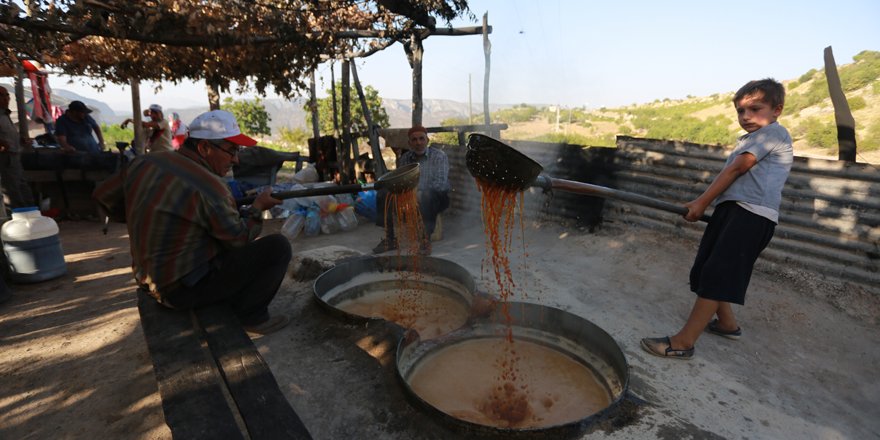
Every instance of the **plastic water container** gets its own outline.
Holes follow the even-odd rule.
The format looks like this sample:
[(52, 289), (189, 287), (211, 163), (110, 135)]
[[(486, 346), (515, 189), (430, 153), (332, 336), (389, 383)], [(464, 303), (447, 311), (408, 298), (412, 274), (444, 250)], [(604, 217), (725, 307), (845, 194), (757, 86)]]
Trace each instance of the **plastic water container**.
[(64, 275), (66, 271), (66, 266), (60, 242), (59, 229), (55, 221), (50, 218), (42, 216), (38, 207), (14, 208), (11, 220), (3, 224), (0, 234), (3, 244), (3, 250), (9, 265), (11, 278), (14, 282), (31, 283), (48, 280)]

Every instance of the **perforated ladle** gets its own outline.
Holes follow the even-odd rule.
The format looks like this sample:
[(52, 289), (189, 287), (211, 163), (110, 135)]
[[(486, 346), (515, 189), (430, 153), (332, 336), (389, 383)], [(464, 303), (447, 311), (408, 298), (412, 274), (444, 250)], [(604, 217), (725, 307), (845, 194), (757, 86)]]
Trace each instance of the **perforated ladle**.
[[(543, 167), (532, 159), (500, 141), (485, 135), (475, 133), (468, 136), (466, 162), (468, 170), (472, 176), (484, 182), (518, 191), (522, 191), (532, 186), (586, 195), (619, 200), (670, 212), (685, 216), (689, 210), (683, 206), (655, 199), (642, 195), (581, 182), (553, 178), (543, 174)], [(709, 215), (703, 215), (699, 220), (708, 221)]]

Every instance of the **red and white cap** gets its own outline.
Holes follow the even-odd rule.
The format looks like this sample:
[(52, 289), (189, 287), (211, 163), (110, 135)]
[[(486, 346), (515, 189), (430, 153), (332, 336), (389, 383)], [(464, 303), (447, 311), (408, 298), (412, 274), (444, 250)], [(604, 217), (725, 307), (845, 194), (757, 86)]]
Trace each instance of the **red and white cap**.
[(214, 110), (202, 114), (196, 117), (189, 126), (190, 137), (198, 139), (213, 140), (223, 139), (241, 146), (250, 147), (257, 145), (257, 141), (241, 133), (239, 126), (233, 114), (229, 112), (221, 110)]

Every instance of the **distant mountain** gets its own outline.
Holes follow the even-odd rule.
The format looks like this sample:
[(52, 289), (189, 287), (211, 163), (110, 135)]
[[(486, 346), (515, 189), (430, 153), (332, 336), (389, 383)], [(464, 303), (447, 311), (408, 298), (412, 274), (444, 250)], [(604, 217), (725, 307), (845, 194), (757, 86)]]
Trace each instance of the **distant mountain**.
[[(81, 101), (94, 111), (97, 111), (104, 120), (98, 122), (102, 122), (109, 123), (109, 121), (114, 120), (117, 116), (113, 110), (107, 105), (101, 101), (94, 99), (84, 97), (70, 91), (62, 89), (57, 89), (53, 88), (53, 103), (64, 108), (72, 101), (77, 100)], [(54, 96), (62, 97), (64, 101), (55, 99)]]

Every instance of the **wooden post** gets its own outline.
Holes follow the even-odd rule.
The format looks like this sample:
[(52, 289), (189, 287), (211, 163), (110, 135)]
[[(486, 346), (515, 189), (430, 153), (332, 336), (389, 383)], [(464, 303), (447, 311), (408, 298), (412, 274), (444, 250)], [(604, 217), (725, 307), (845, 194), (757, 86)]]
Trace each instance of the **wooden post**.
[(835, 112), (835, 120), (837, 128), (837, 136), (839, 144), (839, 160), (850, 162), (856, 162), (856, 145), (855, 122), (850, 109), (841, 85), (839, 76), (833, 55), (831, 46), (824, 48), (824, 59), (827, 82), (831, 99)]
[(488, 37), (489, 32), (488, 21), (488, 12), (485, 12), (483, 18), (483, 44), (485, 59), (484, 87), (483, 91), (484, 109), (484, 124), (488, 126), (491, 122), (489, 106), (489, 88), (491, 43)]
[(335, 69), (332, 62), (331, 64), (331, 84), (332, 100), (333, 120), (333, 124), (334, 136), (338, 137), (340, 131), (339, 128), (337, 101), (336, 91), (335, 84)]
[[(16, 76), (14, 86), (14, 92), (16, 100), (16, 106), (18, 117), (18, 123), (20, 138), (25, 139), (29, 138), (27, 111), (25, 104), (23, 80), (24, 82), (24, 71), (20, 60), (16, 60)], [(22, 146), (24, 149), (30, 146)]]
[(220, 92), (219, 87), (217, 83), (210, 79), (206, 79), (206, 86), (209, 106), (209, 110), (211, 111), (220, 109)]
[(145, 145), (144, 132), (142, 124), (142, 114), (139, 90), (139, 81), (136, 79), (131, 79), (130, 83), (132, 98), (133, 123), (134, 137), (132, 146), (137, 154), (145, 154)]
[(376, 165), (376, 177), (380, 177), (388, 171), (381, 154), (377, 131), (373, 129), (373, 124), (371, 115), (357, 72), (356, 63), (351, 63), (351, 71), (353, 78), (355, 87), (359, 97), (367, 127), (373, 158)]
[(351, 124), (350, 91), (350, 60), (342, 60), (341, 83), (341, 100), (342, 136), (341, 148), (337, 150), (342, 152), (339, 156), (340, 182), (344, 184), (348, 184), (352, 182), (351, 167), (352, 163), (351, 158), (351, 145), (352, 147)]
[(310, 95), (309, 106), (311, 114), (313, 137), (317, 142), (320, 136), (320, 129), (318, 113), (318, 108), (316, 94), (316, 90), (315, 71), (313, 70), (310, 75)]
[(413, 85), (412, 90), (412, 126), (422, 125), (423, 102), (422, 95), (422, 69), (423, 47), (420, 34), (414, 33), (410, 36), (409, 49), (407, 53), (412, 70)]

